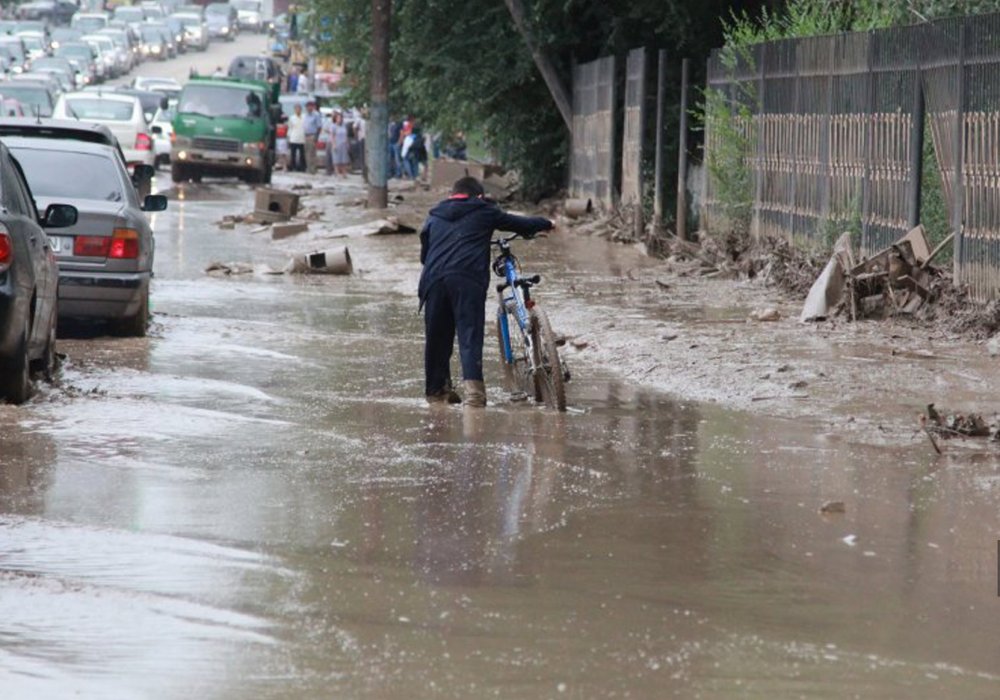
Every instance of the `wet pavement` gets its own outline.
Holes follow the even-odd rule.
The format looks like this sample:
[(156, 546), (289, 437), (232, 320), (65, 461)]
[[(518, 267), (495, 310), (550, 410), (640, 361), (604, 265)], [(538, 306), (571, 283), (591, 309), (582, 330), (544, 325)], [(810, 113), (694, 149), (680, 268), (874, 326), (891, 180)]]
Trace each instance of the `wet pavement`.
[[(154, 219), (157, 241), (153, 332), (147, 340), (76, 337), (61, 344), (68, 356), (61, 383), (22, 408), (0, 407), (0, 698), (472, 698), (739, 697), (994, 698), (1000, 695), (996, 538), (1000, 537), (1000, 461), (994, 448), (967, 448), (937, 459), (926, 449), (859, 445), (819, 421), (769, 419), (645, 391), (595, 364), (575, 363), (567, 415), (503, 401), (487, 351), (491, 406), (485, 411), (426, 406), (421, 399), (421, 319), (415, 312), (417, 239), (409, 235), (346, 240), (359, 271), (354, 277), (205, 276), (211, 261), (248, 261), (280, 268), (294, 244), (273, 245), (265, 234), (218, 230), (211, 222), (251, 207), (249, 188), (208, 182), (172, 194), (171, 208)], [(524, 263), (555, 280), (547, 292), (570, 304), (569, 279), (607, 281), (638, 263), (634, 251), (602, 242), (554, 238), (520, 245)], [(846, 514), (821, 516), (820, 505), (844, 500)], [(330, 210), (349, 225), (364, 216), (356, 210)], [(338, 187), (345, 199), (361, 193), (354, 181)]]

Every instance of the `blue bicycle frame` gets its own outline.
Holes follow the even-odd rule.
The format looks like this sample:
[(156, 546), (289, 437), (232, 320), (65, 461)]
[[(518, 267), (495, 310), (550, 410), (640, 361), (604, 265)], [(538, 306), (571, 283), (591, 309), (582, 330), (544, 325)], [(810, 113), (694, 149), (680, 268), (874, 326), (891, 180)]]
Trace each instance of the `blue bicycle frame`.
[[(507, 315), (512, 315), (515, 319), (527, 350), (527, 359), (530, 364), (530, 370), (532, 374), (536, 371), (530, 328), (531, 323), (529, 311), (530, 294), (526, 295), (527, 287), (521, 277), (516, 258), (509, 250), (509, 241), (517, 236), (513, 236), (493, 242), (501, 249), (501, 257), (493, 264), (496, 271), (496, 263), (502, 260), (505, 284), (498, 286), (499, 307), (497, 313), (501, 335), (505, 362), (513, 365), (515, 361), (511, 339), (511, 330)], [(533, 281), (538, 282), (536, 277)]]

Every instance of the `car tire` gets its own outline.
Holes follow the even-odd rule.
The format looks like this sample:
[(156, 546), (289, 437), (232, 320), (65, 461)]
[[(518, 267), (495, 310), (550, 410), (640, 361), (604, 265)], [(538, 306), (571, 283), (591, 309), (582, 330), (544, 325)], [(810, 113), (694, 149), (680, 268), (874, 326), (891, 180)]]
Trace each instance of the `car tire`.
[(30, 374), (30, 366), (28, 354), (28, 331), (27, 324), (13, 356), (0, 370), (0, 397), (13, 404), (22, 404), (30, 398), (33, 392), (33, 387)]
[(175, 184), (184, 182), (189, 177), (187, 168), (178, 163), (171, 164), (171, 179)]
[(126, 337), (145, 337), (147, 333), (149, 320), (149, 293), (147, 288), (145, 296), (140, 306), (140, 310), (135, 315), (118, 320), (112, 323), (112, 330), (115, 335)]
[(54, 306), (52, 312), (49, 330), (42, 356), (32, 364), (31, 369), (35, 372), (42, 375), (46, 381), (51, 382), (58, 368), (58, 359), (56, 351), (58, 309)]

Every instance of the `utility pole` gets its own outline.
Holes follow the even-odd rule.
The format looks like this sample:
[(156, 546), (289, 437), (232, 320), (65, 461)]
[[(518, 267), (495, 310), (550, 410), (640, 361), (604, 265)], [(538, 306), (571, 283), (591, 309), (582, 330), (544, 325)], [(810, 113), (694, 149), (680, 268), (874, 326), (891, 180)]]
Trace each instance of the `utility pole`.
[(568, 92), (547, 54), (543, 52), (534, 38), (529, 28), (522, 0), (505, 0), (506, 5), (512, 17), (516, 28), (532, 55), (533, 59), (547, 86), (565, 123), (568, 130), (572, 131), (572, 107)]
[(386, 209), (388, 202), (387, 179), (389, 102), (388, 98), (390, 79), (390, 40), (391, 0), (372, 0), (372, 60), (370, 114), (366, 137), (366, 156), (368, 167), (368, 208)]

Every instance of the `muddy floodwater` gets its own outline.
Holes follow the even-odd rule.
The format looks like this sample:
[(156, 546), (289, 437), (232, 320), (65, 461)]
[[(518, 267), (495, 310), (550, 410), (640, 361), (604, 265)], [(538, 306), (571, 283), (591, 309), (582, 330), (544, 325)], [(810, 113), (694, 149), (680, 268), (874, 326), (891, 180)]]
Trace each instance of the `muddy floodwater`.
[[(211, 261), (243, 261), (280, 268), (288, 250), (246, 230), (219, 231), (212, 221), (249, 208), (250, 190), (209, 184), (172, 194), (170, 210), (158, 215), (153, 333), (147, 340), (71, 337), (62, 380), (25, 407), (0, 406), (0, 699), (84, 698), (104, 700), (386, 698), (1000, 698), (1000, 600), (997, 589), (1000, 489), (997, 450), (969, 445), (938, 458), (928, 448), (864, 446), (822, 421), (771, 419), (680, 400), (620, 381), (606, 368), (574, 357), (567, 415), (503, 401), (487, 342), (489, 409), (430, 408), (422, 401), (421, 324), (413, 294), (418, 273), (416, 237), (390, 236), (347, 240), (359, 273), (349, 278), (204, 275)], [(636, 251), (602, 242), (549, 239), (519, 246), (525, 264), (555, 279), (549, 293), (570, 304), (569, 279), (600, 283), (639, 263)], [(843, 501), (844, 513), (820, 514), (829, 501)]]

